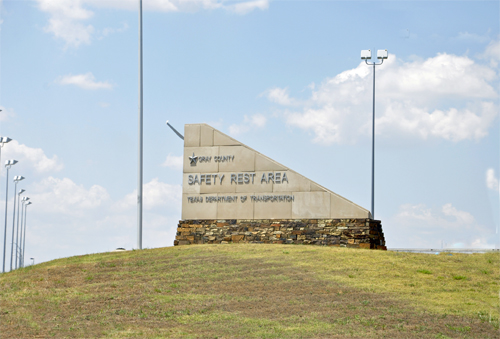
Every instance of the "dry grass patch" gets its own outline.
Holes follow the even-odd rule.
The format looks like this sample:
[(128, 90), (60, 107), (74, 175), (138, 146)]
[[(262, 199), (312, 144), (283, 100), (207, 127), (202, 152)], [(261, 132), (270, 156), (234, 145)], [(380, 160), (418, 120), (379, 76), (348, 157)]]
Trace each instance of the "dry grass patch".
[[(32, 337), (87, 337), (256, 338), (447, 338), (496, 338), (498, 333), (498, 254), (464, 255), (430, 255), (306, 246), (237, 244), (192, 246), (92, 255), (60, 259), (0, 276), (0, 331), (5, 338)], [(466, 276), (458, 281), (454, 276)]]

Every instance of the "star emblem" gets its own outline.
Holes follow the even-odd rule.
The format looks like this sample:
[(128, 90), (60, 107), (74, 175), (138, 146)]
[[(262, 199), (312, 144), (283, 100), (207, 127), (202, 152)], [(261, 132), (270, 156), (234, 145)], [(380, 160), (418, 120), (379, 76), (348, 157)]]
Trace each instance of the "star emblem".
[(191, 156), (189, 157), (190, 161), (190, 165), (195, 166), (196, 166), (197, 162), (197, 158), (199, 157), (195, 156), (194, 152), (193, 151), (193, 156)]

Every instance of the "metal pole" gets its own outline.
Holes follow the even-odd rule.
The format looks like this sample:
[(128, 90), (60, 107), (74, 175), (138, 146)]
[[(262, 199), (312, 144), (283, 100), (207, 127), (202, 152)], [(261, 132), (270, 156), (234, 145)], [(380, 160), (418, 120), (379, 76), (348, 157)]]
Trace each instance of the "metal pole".
[[(16, 249), (15, 264), (15, 269), (19, 268), (18, 267), (18, 259), (19, 241), (19, 207), (20, 201), (19, 203), (20, 198), (20, 194), (17, 194), (17, 215), (16, 232)], [(15, 192), (17, 193), (17, 191)]]
[[(19, 263), (19, 267), (22, 267), (22, 260), (21, 249), (22, 249), (21, 245), (25, 235), (23, 235), (23, 217), (24, 203), (25, 202), (21, 201), (21, 223), (20, 221), (21, 227), (20, 226), (21, 232), (21, 234), (19, 243), (20, 245)], [(19, 220), (19, 215), (18, 218)]]
[(142, 249), (142, 211), (143, 191), (142, 187), (143, 181), (143, 78), (142, 55), (142, 0), (139, 0), (139, 129), (138, 133), (139, 151), (138, 168), (137, 211), (138, 234), (137, 245), (138, 249)]
[(23, 264), (23, 268), (24, 266), (24, 262), (25, 248), (26, 230), (26, 217), (28, 204), (26, 204), (24, 210), (25, 215), (24, 220), (24, 233), (25, 235), (23, 239), (23, 247), (22, 252)]
[(6, 249), (6, 245), (7, 225), (7, 213), (8, 193), (8, 181), (9, 171), (9, 167), (6, 167), (7, 169), (6, 189), (5, 208), (5, 212), (4, 237), (4, 241), (3, 260), (3, 267), (2, 272), (5, 273), (5, 263)]
[(375, 219), (374, 212), (374, 177), (375, 149), (375, 63), (373, 63), (373, 106), (372, 127), (372, 175), (371, 196), (371, 215), (372, 219)]
[(174, 132), (175, 133), (183, 140), (184, 140), (184, 137), (167, 121), (166, 122), (166, 123)]
[[(14, 194), (14, 205), (13, 214), (12, 233), (12, 239), (11, 252), (10, 269), (12, 272), (13, 261), (13, 257), (14, 239), (14, 233), (15, 219), (16, 215), (15, 214), (16, 201), (16, 197)], [(15, 188), (14, 192), (17, 192), (17, 185), (18, 181), (15, 181)]]
[[(6, 272), (5, 271), (5, 262), (6, 238), (6, 228), (5, 226), (4, 237), (4, 244), (3, 261), (3, 268), (2, 273)], [(2, 143), (0, 143), (0, 177), (1, 175), (1, 151), (4, 144)], [(8, 170), (7, 172), (7, 178), (8, 176)], [(5, 209), (7, 212), (7, 207)], [(0, 111), (1, 113), (1, 109)], [(8, 181), (8, 178), (7, 179)], [(6, 223), (5, 224), (6, 226)]]

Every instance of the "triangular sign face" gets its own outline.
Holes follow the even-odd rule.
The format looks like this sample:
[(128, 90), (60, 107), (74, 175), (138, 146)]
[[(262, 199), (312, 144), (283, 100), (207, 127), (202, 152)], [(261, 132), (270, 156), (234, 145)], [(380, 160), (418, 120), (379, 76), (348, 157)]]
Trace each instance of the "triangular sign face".
[(370, 217), (369, 211), (323, 187), (206, 124), (187, 124), (185, 128), (184, 138), (182, 220), (217, 220), (238, 219), (251, 220), (274, 219), (357, 219)]

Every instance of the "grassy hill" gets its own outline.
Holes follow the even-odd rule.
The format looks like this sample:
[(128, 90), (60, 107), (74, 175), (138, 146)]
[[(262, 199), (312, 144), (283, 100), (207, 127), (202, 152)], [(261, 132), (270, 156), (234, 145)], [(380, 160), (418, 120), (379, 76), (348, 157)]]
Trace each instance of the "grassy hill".
[(499, 338), (499, 316), (500, 258), (498, 253), (429, 255), (327, 247), (291, 245), (232, 244), (187, 246), (89, 255), (60, 259), (0, 275), (0, 338), (67, 337), (85, 337), (266, 338)]

